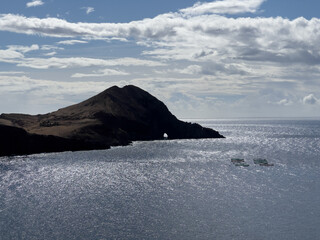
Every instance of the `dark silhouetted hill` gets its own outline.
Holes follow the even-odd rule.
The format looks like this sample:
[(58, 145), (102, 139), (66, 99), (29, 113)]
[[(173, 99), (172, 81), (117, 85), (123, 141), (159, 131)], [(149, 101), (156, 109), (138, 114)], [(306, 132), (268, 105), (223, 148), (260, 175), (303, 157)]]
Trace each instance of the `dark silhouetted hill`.
[[(147, 92), (137, 87), (131, 85), (121, 88), (114, 86), (95, 96), (78, 104), (73, 105), (48, 114), (40, 115), (10, 114), (2, 114), (0, 117), (1, 130), (0, 142), (7, 148), (12, 150), (4, 150), (4, 146), (0, 148), (0, 155), (21, 154), (44, 152), (72, 151), (77, 150), (100, 149), (108, 148), (111, 146), (126, 145), (133, 141), (142, 140), (154, 140), (163, 139), (164, 133), (167, 133), (169, 139), (214, 138), (222, 138), (223, 136), (211, 129), (202, 127), (198, 124), (187, 123), (179, 120), (172, 114), (163, 103)], [(7, 139), (11, 139), (12, 143), (15, 147), (5, 143)], [(28, 144), (28, 148), (24, 147)]]

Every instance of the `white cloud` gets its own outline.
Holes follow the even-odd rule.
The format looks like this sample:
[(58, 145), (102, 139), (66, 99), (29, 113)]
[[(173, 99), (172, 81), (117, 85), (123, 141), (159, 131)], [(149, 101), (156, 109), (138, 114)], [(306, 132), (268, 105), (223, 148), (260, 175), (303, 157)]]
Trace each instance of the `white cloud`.
[(53, 45), (43, 45), (39, 48), (44, 51), (61, 50), (64, 50), (64, 48), (55, 46)]
[(287, 99), (283, 99), (277, 102), (278, 105), (289, 106), (293, 104), (293, 102)]
[(147, 66), (152, 67), (159, 66), (163, 66), (164, 64), (160, 62), (133, 58), (129, 58), (107, 59), (109, 60), (104, 59), (88, 58), (81, 57), (63, 58), (52, 57), (50, 58), (26, 58), (18, 60), (15, 63), (19, 66), (23, 67), (27, 67), (37, 69), (42, 69), (55, 68), (62, 69), (80, 67), (87, 67), (100, 66), (104, 67), (111, 66)]
[(315, 94), (310, 94), (306, 96), (303, 98), (303, 103), (307, 105), (311, 105), (320, 104), (320, 99), (317, 98), (313, 95)]
[(302, 18), (292, 20), (281, 18), (232, 18), (216, 15), (199, 15), (186, 17), (178, 13), (161, 14), (155, 18), (125, 23), (72, 23), (56, 18), (29, 18), (18, 15), (6, 14), (0, 15), (0, 30), (28, 34), (37, 34), (54, 37), (80, 37), (90, 39), (98, 38), (121, 39), (135, 39), (149, 48), (144, 54), (153, 57), (172, 60), (215, 61), (225, 59), (228, 63), (238, 61), (252, 63), (262, 62), (316, 64), (320, 63), (320, 45), (318, 40), (320, 36), (320, 20), (315, 18), (309, 20)]
[[(171, 68), (167, 68), (164, 70), (160, 70), (154, 69), (154, 71), (155, 73), (163, 75), (163, 74), (167, 74), (170, 76), (172, 76), (174, 74), (179, 74), (190, 75), (200, 74), (202, 71), (202, 67), (198, 65), (191, 65), (187, 66), (183, 65), (182, 66), (178, 68), (174, 68), (170, 69)], [(178, 79), (179, 75), (177, 77)]]
[[(75, 37), (77, 36), (82, 37), (121, 38), (129, 38), (133, 37), (142, 38), (146, 37), (149, 38), (157, 38), (174, 33), (167, 28), (173, 25), (174, 21), (168, 25), (166, 20), (170, 20), (166, 15), (157, 17), (153, 19), (149, 19), (127, 23), (117, 23), (119, 24), (111, 23), (71, 23), (59, 18), (46, 18), (42, 19), (38, 18), (28, 18), (23, 16), (11, 14), (0, 14), (0, 29), (3, 31), (7, 31), (25, 34), (37, 34), (54, 37)], [(154, 23), (160, 23), (157, 25)]]
[(207, 13), (214, 14), (229, 14), (250, 13), (254, 13), (258, 10), (261, 5), (265, 0), (222, 0), (218, 1), (201, 3), (199, 2), (193, 6), (188, 8), (182, 9), (179, 11), (187, 15), (194, 15), (209, 14)]
[[(126, 73), (132, 70), (136, 73), (141, 71), (146, 79), (140, 81), (135, 79), (133, 83), (140, 84), (147, 89), (168, 89), (196, 95), (197, 97), (206, 95), (206, 99), (214, 95), (243, 96), (248, 95), (247, 102), (242, 102), (244, 106), (251, 102), (257, 109), (263, 105), (279, 109), (293, 109), (298, 102), (302, 105), (303, 94), (320, 91), (319, 81), (320, 73), (320, 19), (314, 18), (309, 20), (302, 17), (292, 20), (281, 17), (272, 18), (260, 17), (230, 17), (229, 14), (258, 13), (264, 1), (260, 0), (227, 0), (201, 3), (174, 13), (162, 14), (152, 18), (124, 23), (86, 23), (82, 22), (74, 23), (58, 18), (44, 18), (28, 17), (12, 14), (0, 14), (0, 31), (7, 31), (24, 34), (64, 38), (54, 46), (47, 45), (40, 46), (40, 50), (48, 51), (46, 56), (51, 56), (63, 47), (73, 44), (89, 42), (96, 39), (111, 41), (128, 41), (137, 43), (143, 50), (140, 55), (136, 54), (134, 58), (108, 59), (101, 59), (84, 57), (62, 58), (55, 57), (45, 58), (28, 58), (22, 54), (29, 51), (12, 47), (5, 50), (0, 50), (0, 61), (11, 63), (19, 66), (40, 69), (54, 68), (61, 69), (84, 67), (112, 68), (119, 67), (118, 73)], [(78, 70), (72, 73), (68, 70), (67, 75), (76, 78), (105, 76), (115, 74), (111, 72), (94, 71), (90, 69)], [(305, 104), (316, 103), (320, 101), (317, 97), (308, 95), (303, 99)], [(277, 89), (282, 93), (263, 94), (271, 89)], [(260, 97), (264, 99), (255, 104), (254, 100)], [(128, 66), (125, 72), (118, 66)], [(141, 77), (142, 74), (136, 74), (129, 78)], [(144, 66), (154, 67), (152, 69), (144, 68)]]
[(57, 54), (58, 53), (54, 51), (52, 52), (46, 53), (43, 55), (48, 56), (53, 56)]
[(59, 95), (65, 93), (82, 93), (88, 91), (89, 85), (91, 90), (94, 89), (97, 91), (103, 90), (102, 86), (106, 86), (106, 84), (102, 82), (74, 82), (76, 81), (70, 82), (64, 82), (54, 81), (39, 79), (34, 79), (24, 75), (22, 76), (0, 76), (0, 91), (1, 93), (13, 91), (28, 91), (33, 90), (38, 92), (38, 88), (46, 88), (48, 91), (50, 88), (50, 92), (53, 93), (56, 91)]
[(24, 55), (16, 51), (9, 49), (5, 50), (0, 50), (0, 61), (6, 62), (10, 61), (14, 59), (19, 59), (24, 57)]
[(74, 104), (86, 99), (112, 86), (121, 84), (121, 82), (101, 81), (53, 81), (40, 78), (34, 78), (20, 74), (19, 76), (5, 75), (0, 75), (0, 112), (10, 112), (8, 113), (16, 112), (34, 114), (45, 113), (56, 110), (59, 108)]
[(188, 74), (192, 75), (194, 74), (198, 74), (202, 71), (202, 67), (198, 65), (191, 65), (185, 68), (179, 69), (174, 69), (175, 72), (184, 74)]
[(85, 7), (81, 8), (86, 10), (86, 14), (89, 14), (95, 11), (96, 10), (92, 7)]
[(18, 52), (27, 53), (27, 52), (39, 50), (39, 46), (36, 44), (34, 44), (30, 46), (13, 45), (11, 45), (7, 46), (9, 50), (18, 51)]
[[(31, 58), (25, 57), (23, 53), (27, 53), (27, 52), (41, 49), (46, 51), (54, 49), (62, 49), (60, 48), (56, 48), (53, 46), (47, 45), (39, 47), (38, 45), (27, 46), (13, 45), (9, 45), (7, 50), (0, 50), (0, 62), (11, 63), (21, 67), (27, 67), (37, 69), (42, 69), (55, 68), (62, 69), (80, 67), (92, 67), (96, 66), (100, 67), (115, 66), (145, 66), (151, 67), (162, 66), (166, 65), (163, 62), (151, 60), (147, 60), (127, 57), (125, 58), (101, 59), (97, 58), (75, 57), (65, 58), (52, 57), (46, 58)], [(57, 54), (56, 50), (43, 54), (46, 56), (52, 56)], [(107, 74), (108, 70), (107, 69), (105, 73), (101, 72), (94, 74)], [(110, 70), (109, 74), (111, 74)]]
[(10, 71), (0, 71), (0, 75), (17, 75), (24, 74), (24, 72)]
[(66, 45), (70, 45), (79, 44), (88, 43), (87, 41), (79, 40), (63, 40), (65, 41), (61, 41), (57, 42), (57, 44)]
[(100, 77), (109, 76), (113, 76), (120, 75), (118, 76), (130, 75), (127, 73), (122, 71), (111, 69), (101, 69), (103, 70), (94, 71), (93, 73), (89, 74), (80, 73), (76, 73), (71, 76), (73, 78), (77, 78), (94, 77)]
[(33, 1), (26, 3), (26, 5), (29, 9), (29, 7), (34, 7), (43, 5), (45, 3), (41, 0), (33, 0)]
[(277, 63), (281, 62), (292, 63), (315, 64), (320, 63), (320, 48), (318, 41), (320, 34), (317, 30), (320, 25), (319, 19), (307, 20), (303, 18), (292, 20), (280, 18), (230, 18), (214, 15), (205, 15), (186, 18), (178, 14), (164, 14), (151, 19), (126, 23), (113, 24), (109, 23), (70, 23), (64, 20), (53, 18), (44, 19), (30, 18), (14, 15), (0, 15), (0, 29), (10, 31), (32, 34), (39, 33), (47, 36), (68, 37), (76, 36), (81, 37), (122, 38), (135, 38), (149, 46), (152, 50), (145, 51), (144, 54), (163, 59), (203, 61), (217, 60), (221, 58), (225, 59), (245, 61), (254, 63), (260, 61)]
[[(148, 48), (143, 54), (154, 58), (170, 60), (184, 60), (200, 62), (222, 62), (232, 64), (245, 63), (255, 65), (260, 62), (295, 64), (298, 63), (311, 65), (320, 64), (320, 45), (318, 40), (320, 36), (320, 20), (315, 18), (309, 20), (302, 18), (291, 20), (279, 17), (275, 18), (231, 18), (217, 14), (223, 13), (256, 12), (264, 0), (226, 0), (204, 3), (199, 3), (190, 8), (183, 9), (179, 12), (159, 15), (154, 18), (124, 23), (72, 23), (62, 19), (54, 18), (30, 18), (19, 15), (5, 14), (0, 15), (0, 30), (26, 34), (38, 34), (53, 37), (79, 37), (87, 40), (94, 39), (110, 39), (117, 40), (134, 39), (140, 44)], [(66, 44), (84, 43), (84, 40), (66, 40), (59, 43)], [(205, 14), (209, 12), (214, 14)]]

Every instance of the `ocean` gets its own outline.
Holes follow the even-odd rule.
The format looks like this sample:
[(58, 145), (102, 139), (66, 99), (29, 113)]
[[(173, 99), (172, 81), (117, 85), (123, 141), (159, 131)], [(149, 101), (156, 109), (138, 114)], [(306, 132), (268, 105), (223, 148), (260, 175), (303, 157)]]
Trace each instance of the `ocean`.
[[(113, 148), (108, 150), (56, 153), (0, 158), (0, 240), (33, 239), (82, 239), (86, 240), (107, 239), (197, 239), (290, 240), (298, 239), (311, 240), (320, 238), (320, 119), (255, 119), (209, 120), (194, 119), (189, 120), (214, 129), (224, 135), (227, 139), (170, 140), (143, 142), (134, 142), (131, 146)], [(237, 166), (231, 162), (231, 158), (243, 158), (249, 167)], [(256, 158), (263, 158), (275, 166), (261, 166), (252, 162)]]

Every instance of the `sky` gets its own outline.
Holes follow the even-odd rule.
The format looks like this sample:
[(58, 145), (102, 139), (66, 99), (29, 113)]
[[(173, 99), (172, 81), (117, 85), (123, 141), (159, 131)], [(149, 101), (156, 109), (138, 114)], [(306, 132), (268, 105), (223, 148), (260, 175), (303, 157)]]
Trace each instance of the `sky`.
[(121, 87), (131, 83), (147, 91), (165, 103), (173, 114), (180, 118), (294, 117), (320, 117), (320, 0), (220, 0), (216, 1), (170, 0), (155, 1), (151, 0), (13, 0), (0, 2), (0, 113), (23, 113), (34, 114), (50, 112), (66, 106), (80, 102), (114, 85)]

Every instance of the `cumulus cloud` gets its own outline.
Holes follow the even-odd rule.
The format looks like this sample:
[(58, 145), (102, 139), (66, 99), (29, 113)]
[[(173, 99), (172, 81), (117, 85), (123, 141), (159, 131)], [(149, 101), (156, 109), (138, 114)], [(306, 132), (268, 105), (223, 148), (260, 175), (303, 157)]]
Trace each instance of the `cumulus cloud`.
[(202, 68), (201, 66), (197, 65), (191, 65), (187, 67), (182, 69), (175, 69), (176, 72), (184, 74), (199, 74), (201, 72)]
[(31, 51), (39, 50), (39, 46), (35, 44), (30, 46), (14, 45), (9, 45), (6, 50), (0, 50), (0, 62), (15, 63), (17, 63), (21, 61), (25, 57), (24, 54)]
[[(242, 62), (248, 62), (299, 63), (313, 65), (320, 63), (320, 47), (318, 39), (320, 38), (320, 20), (315, 18), (308, 20), (303, 17), (291, 20), (280, 17), (274, 18), (232, 18), (214, 14), (208, 15), (204, 14), (187, 16), (181, 13), (170, 13), (156, 16), (155, 18), (147, 19), (125, 23), (72, 23), (62, 19), (54, 18), (30, 18), (18, 15), (8, 14), (0, 14), (0, 30), (26, 34), (38, 34), (53, 37), (74, 37), (90, 39), (98, 38), (119, 39), (134, 39), (148, 48), (143, 54), (153, 57), (165, 59), (200, 61), (214, 61), (221, 59), (227, 59), (233, 62), (238, 60)], [(199, 4), (203, 7), (219, 4), (243, 4), (250, 2), (249, 6), (259, 6), (263, 1), (234, 1), (230, 0)]]
[(36, 44), (34, 44), (30, 46), (13, 45), (9, 45), (7, 46), (9, 50), (25, 53), (32, 51), (34, 51), (39, 50), (39, 46)]
[[(314, 92), (320, 90), (318, 82), (320, 74), (320, 19), (314, 18), (309, 20), (302, 17), (292, 20), (281, 17), (274, 18), (229, 16), (230, 14), (257, 13), (264, 2), (263, 0), (222, 0), (195, 4), (191, 7), (172, 13), (162, 14), (152, 18), (124, 23), (88, 23), (82, 22), (74, 23), (60, 18), (44, 18), (28, 17), (12, 14), (0, 14), (0, 31), (7, 31), (24, 34), (64, 38), (56, 46), (41, 46), (40, 50), (50, 51), (48, 56), (63, 45), (89, 42), (94, 39), (103, 39), (111, 41), (126, 41), (135, 42), (143, 47), (142, 57), (149, 60), (142, 60), (141, 55), (135, 58), (109, 59), (100, 59), (76, 57), (72, 58), (25, 58), (22, 50), (14, 49), (0, 50), (0, 61), (10, 62), (19, 66), (43, 69), (51, 68), (96, 67), (109, 69), (115, 66), (143, 66), (158, 67), (151, 73), (167, 74), (172, 77), (159, 80), (157, 75), (152, 75), (149, 80), (167, 88), (169, 84), (174, 89), (189, 89), (193, 91), (200, 86), (209, 94), (221, 93), (230, 94), (250, 94), (269, 87), (284, 89), (290, 93), (275, 97), (266, 98), (264, 102), (271, 101), (273, 106), (277, 105), (285, 106), (291, 103), (289, 99), (301, 99), (301, 91)], [(109, 73), (96, 71), (87, 73), (75, 73), (73, 77), (96, 77)], [(312, 103), (312, 97), (306, 96), (304, 103)]]
[(192, 15), (211, 14), (229, 14), (250, 13), (254, 13), (258, 10), (261, 5), (265, 0), (222, 0), (218, 1), (202, 3), (198, 2), (193, 6), (188, 8), (182, 9), (179, 11), (181, 12), (188, 15)]
[(46, 53), (43, 55), (48, 56), (53, 56), (57, 54), (58, 53), (54, 51), (52, 52)]
[[(0, 62), (11, 63), (21, 67), (27, 67), (37, 69), (42, 69), (55, 68), (62, 69), (78, 67), (92, 67), (96, 66), (100, 67), (115, 66), (142, 66), (149, 67), (164, 66), (165, 64), (159, 61), (139, 59), (137, 58), (129, 58), (131, 57), (121, 58), (105, 59), (97, 58), (75, 57), (66, 58), (50, 57), (57, 54), (56, 50), (44, 54), (45, 56), (49, 56), (49, 58), (29, 58), (24, 56), (24, 54), (30, 51), (39, 50), (39, 49), (48, 51), (49, 50), (62, 49), (60, 48), (56, 48), (53, 46), (47, 45), (39, 47), (38, 45), (27, 46), (13, 45), (9, 45), (7, 49), (3, 50), (0, 49)], [(104, 73), (98, 73), (101, 74), (107, 74), (108, 70)]]
[(129, 75), (128, 73), (122, 71), (111, 69), (103, 69), (101, 70), (95, 71), (92, 73), (88, 74), (80, 73), (76, 73), (71, 76), (73, 78), (78, 78), (93, 77), (97, 77), (112, 76), (116, 76), (116, 75), (120, 76)]
[(218, 62), (212, 62), (203, 67), (201, 73), (205, 75), (211, 75), (216, 76), (221, 74), (234, 75), (248, 75), (249, 73), (242, 64), (233, 64)]
[(64, 45), (68, 45), (81, 44), (88, 43), (87, 41), (79, 40), (63, 40), (65, 41), (60, 41), (56, 43), (59, 44)]
[(53, 45), (43, 45), (39, 48), (44, 51), (61, 50), (64, 50), (64, 48), (55, 46)]
[(17, 75), (24, 74), (24, 72), (10, 71), (0, 71), (0, 75)]
[(289, 106), (293, 104), (293, 102), (287, 99), (283, 99), (277, 102), (278, 105)]
[[(139, 21), (135, 21), (128, 23), (71, 23), (65, 20), (57, 18), (47, 18), (41, 19), (32, 17), (30, 18), (23, 16), (11, 14), (0, 14), (0, 29), (3, 31), (7, 31), (25, 34), (38, 34), (53, 37), (95, 37), (102, 38), (107, 37), (124, 38), (161, 38), (161, 37), (174, 34), (168, 27), (174, 27), (176, 21), (174, 18), (170, 22), (170, 17), (165, 15), (161, 15), (153, 19), (147, 19)], [(157, 25), (154, 23), (160, 23)]]
[(310, 94), (306, 96), (303, 98), (303, 103), (307, 105), (311, 105), (320, 104), (320, 99), (317, 98), (313, 95), (315, 94)]
[(194, 58), (197, 58), (195, 59), (199, 58), (203, 58), (208, 56), (214, 54), (214, 51), (210, 50), (202, 50), (201, 52), (197, 53), (194, 54)]
[(45, 3), (41, 0), (33, 0), (33, 1), (26, 3), (26, 5), (28, 8), (31, 7), (35, 7), (43, 5)]
[(72, 82), (54, 81), (42, 79), (34, 79), (30, 77), (24, 75), (16, 76), (5, 76), (0, 75), (0, 94), (6, 94), (10, 92), (31, 92), (36, 93), (43, 96), (47, 95), (51, 95), (55, 96), (57, 95), (72, 94), (78, 94), (87, 93), (89, 89), (94, 92), (100, 92), (109, 86), (109, 83), (103, 82), (97, 82), (91, 81), (93, 82), (74, 81)]
[(84, 7), (81, 9), (85, 9), (87, 15), (95, 11), (96, 10), (92, 7)]
[(27, 67), (37, 69), (42, 69), (55, 68), (62, 69), (80, 67), (87, 67), (100, 66), (104, 67), (111, 66), (147, 66), (151, 67), (158, 66), (163, 66), (164, 64), (160, 62), (155, 61), (138, 59), (134, 58), (129, 58), (107, 59), (102, 59), (78, 57), (64, 58), (52, 57), (50, 58), (28, 58), (17, 60), (15, 63), (19, 66), (23, 67)]
[(24, 57), (24, 55), (16, 51), (9, 49), (5, 50), (0, 50), (0, 61), (7, 62), (9, 62), (13, 60), (14, 59), (19, 59)]

